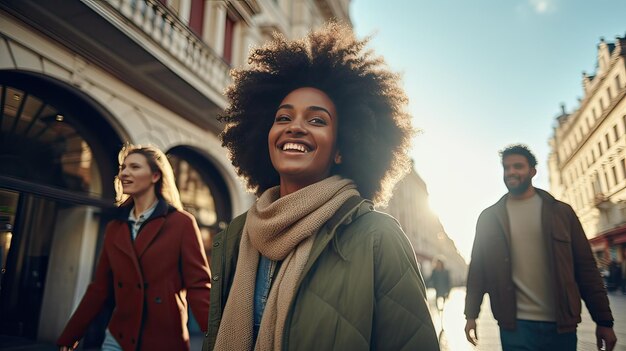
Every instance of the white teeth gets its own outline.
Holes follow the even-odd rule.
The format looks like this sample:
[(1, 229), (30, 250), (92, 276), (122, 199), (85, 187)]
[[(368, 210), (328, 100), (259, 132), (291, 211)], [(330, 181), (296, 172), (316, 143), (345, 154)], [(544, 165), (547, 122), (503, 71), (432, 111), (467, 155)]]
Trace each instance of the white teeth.
[(283, 151), (292, 150), (300, 151), (301, 152), (306, 153), (308, 152), (308, 148), (305, 146), (301, 144), (293, 143), (285, 143), (282, 149)]

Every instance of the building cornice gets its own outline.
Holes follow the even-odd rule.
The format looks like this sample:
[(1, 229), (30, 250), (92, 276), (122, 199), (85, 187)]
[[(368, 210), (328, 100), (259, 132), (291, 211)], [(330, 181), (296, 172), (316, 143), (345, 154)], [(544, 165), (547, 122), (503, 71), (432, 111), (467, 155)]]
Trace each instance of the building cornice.
[(232, 15), (238, 19), (243, 21), (249, 26), (253, 26), (253, 17), (261, 12), (261, 8), (257, 1), (257, 0), (230, 0), (225, 3), (227, 8)]
[[(615, 67), (621, 59), (626, 67), (626, 51), (620, 42), (626, 39), (617, 37), (615, 47), (611, 55), (609, 65), (605, 71), (600, 75), (595, 75), (591, 81), (592, 87), (590, 91), (586, 92), (582, 99), (579, 108), (569, 116), (573, 116), (573, 119), (568, 118), (568, 120), (562, 124), (558, 125), (556, 129), (560, 129), (560, 132), (563, 133), (564, 139), (571, 133), (576, 123), (582, 112), (586, 110), (588, 106), (596, 95), (606, 77), (612, 73)], [(583, 81), (589, 77), (583, 72)]]

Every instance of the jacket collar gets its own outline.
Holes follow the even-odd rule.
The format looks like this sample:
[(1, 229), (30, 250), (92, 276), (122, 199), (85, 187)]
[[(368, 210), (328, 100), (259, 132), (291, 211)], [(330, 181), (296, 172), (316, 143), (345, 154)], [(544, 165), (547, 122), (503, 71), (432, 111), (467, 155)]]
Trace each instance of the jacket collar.
[(332, 246), (342, 259), (346, 259), (337, 244), (335, 234), (340, 226), (347, 225), (363, 215), (374, 210), (374, 207), (372, 202), (361, 197), (356, 195), (347, 200), (336, 212), (320, 230), (316, 235), (308, 260), (299, 279), (303, 278), (315, 262), (317, 258), (326, 247), (331, 240), (333, 240)]
[[(164, 216), (176, 210), (173, 206), (169, 205), (164, 199), (159, 197), (158, 202), (155, 209), (151, 215), (146, 221), (159, 217)], [(114, 215), (115, 219), (126, 222), (128, 219), (131, 210), (133, 209), (134, 205), (132, 198), (131, 198), (119, 207)]]
[(130, 256), (134, 256), (139, 260), (150, 244), (157, 236), (166, 220), (166, 216), (170, 213), (176, 211), (174, 207), (170, 205), (163, 199), (159, 198), (158, 203), (153, 213), (144, 223), (141, 227), (140, 232), (134, 242), (131, 240), (130, 229), (128, 225), (128, 216), (133, 207), (132, 200), (119, 207), (116, 217), (118, 221), (120, 234), (115, 241), (116, 246)]
[[(542, 189), (536, 187), (534, 188), (536, 192), (542, 199), (545, 202), (553, 203), (557, 201), (551, 194), (546, 191)], [(506, 208), (506, 202), (508, 197), (508, 193), (501, 197), (495, 205), (497, 207), (502, 207)]]
[[(535, 187), (535, 190), (542, 200), (541, 221), (542, 229), (545, 236), (549, 236), (551, 232), (551, 224), (550, 220), (552, 217), (552, 207), (551, 205), (557, 201), (551, 194), (544, 190)], [(495, 205), (496, 217), (504, 233), (507, 244), (510, 248), (511, 233), (510, 232), (510, 223), (506, 203), (508, 197), (508, 193), (501, 197), (499, 201)]]
[(551, 194), (544, 190), (537, 188), (535, 188), (535, 189), (538, 194), (542, 199), (545, 202), (553, 203), (557, 201)]

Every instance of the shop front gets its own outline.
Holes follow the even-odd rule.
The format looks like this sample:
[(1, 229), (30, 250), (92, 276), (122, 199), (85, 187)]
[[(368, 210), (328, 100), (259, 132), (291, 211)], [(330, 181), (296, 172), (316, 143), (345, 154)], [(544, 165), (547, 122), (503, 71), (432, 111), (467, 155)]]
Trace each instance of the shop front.
[(16, 70), (1, 70), (0, 75), (0, 228), (0, 335), (33, 339), (50, 339), (66, 314), (74, 308), (89, 281), (106, 220), (114, 203), (112, 180), (116, 172), (115, 150), (122, 144), (121, 138), (108, 122), (106, 111), (73, 87), (44, 75)]

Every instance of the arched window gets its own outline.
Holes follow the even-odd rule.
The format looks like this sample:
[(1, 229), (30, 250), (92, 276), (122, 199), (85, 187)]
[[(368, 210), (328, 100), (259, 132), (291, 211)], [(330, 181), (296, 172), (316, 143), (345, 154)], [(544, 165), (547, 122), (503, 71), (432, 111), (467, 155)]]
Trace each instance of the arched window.
[(189, 212), (195, 217), (202, 234), (204, 245), (208, 255), (210, 256), (213, 236), (223, 229), (231, 218), (231, 204), (226, 185), (221, 175), (209, 160), (201, 152), (190, 147), (178, 146), (168, 152), (168, 158), (173, 168), (184, 209)]
[[(35, 339), (60, 328), (61, 321), (51, 316), (71, 314), (72, 301), (77, 300), (76, 293), (88, 285), (96, 257), (98, 243), (102, 238), (108, 209), (114, 208), (114, 194), (113, 179), (117, 169), (116, 155), (122, 144), (120, 136), (110, 122), (112, 118), (108, 111), (91, 97), (70, 84), (39, 73), (16, 70), (0, 70), (0, 260), (2, 271), (0, 278), (0, 334)], [(89, 346), (90, 342), (87, 336), (83, 344)]]
[(2, 113), (0, 119), (0, 174), (24, 180), (79, 192), (98, 197), (102, 195), (102, 187), (98, 165), (95, 161), (90, 145), (75, 127), (76, 116), (69, 115), (50, 102), (9, 85), (2, 85)]

